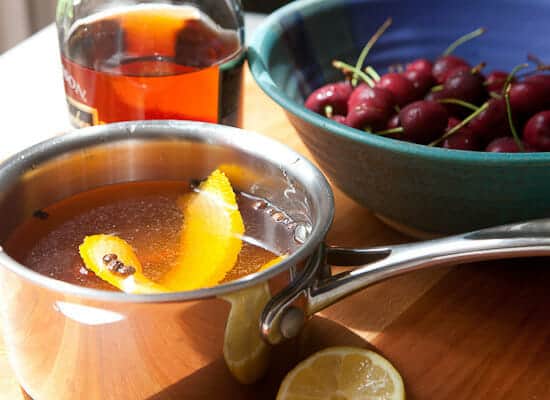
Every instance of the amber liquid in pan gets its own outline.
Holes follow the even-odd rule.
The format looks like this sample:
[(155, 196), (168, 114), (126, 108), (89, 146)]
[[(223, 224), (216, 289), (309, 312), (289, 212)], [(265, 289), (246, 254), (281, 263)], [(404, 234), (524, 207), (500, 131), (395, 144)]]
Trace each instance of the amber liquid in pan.
[(141, 5), (121, 9), (108, 13), (100, 13), (83, 20), (71, 30), (62, 46), (63, 71), (69, 109), (74, 124), (78, 126), (94, 125), (111, 122), (146, 119), (190, 119), (239, 126), (241, 121), (240, 108), (244, 52), (237, 33), (220, 27), (196, 8), (189, 6)]
[[(176, 199), (193, 189), (187, 183), (171, 181), (155, 181), (110, 185), (73, 196), (34, 213), (33, 217), (17, 228), (4, 245), (6, 252), (22, 264), (46, 276), (87, 287), (110, 290), (117, 290), (86, 269), (78, 253), (78, 248), (86, 235), (101, 234), (115, 234), (130, 243), (143, 266), (144, 274), (151, 279), (158, 281), (167, 271), (178, 255), (180, 233), (183, 222), (183, 216)], [(236, 264), (226, 277), (225, 281), (232, 280), (257, 271), (261, 266), (276, 257), (270, 244), (259, 241), (260, 232), (270, 232), (268, 236), (291, 235), (287, 219), (278, 222), (271, 216), (273, 209), (265, 201), (243, 193), (237, 193), (237, 200), (245, 225), (245, 235), (242, 248)], [(209, 251), (206, 242), (204, 251)]]

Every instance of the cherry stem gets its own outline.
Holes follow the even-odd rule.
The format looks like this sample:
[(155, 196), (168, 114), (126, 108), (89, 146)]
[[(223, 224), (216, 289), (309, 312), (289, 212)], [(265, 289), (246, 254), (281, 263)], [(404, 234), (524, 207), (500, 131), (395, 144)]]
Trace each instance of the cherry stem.
[(431, 88), (431, 92), (436, 92), (440, 91), (444, 89), (444, 85), (442, 84), (438, 84), (440, 85), (436, 85)]
[(439, 138), (429, 144), (429, 146), (434, 146), (445, 140), (447, 138), (451, 136), (458, 131), (467, 124), (478, 115), (482, 112), (488, 108), (489, 103), (486, 102), (463, 120), (458, 124), (452, 128)]
[(381, 80), (381, 77), (373, 67), (369, 65), (365, 68), (365, 72), (377, 82)]
[(376, 132), (374, 132), (374, 134), (382, 136), (396, 133), (400, 133), (404, 131), (404, 128), (402, 127), (394, 127), (396, 128), (387, 129), (382, 131)]
[(509, 126), (516, 144), (521, 152), (524, 152), (524, 147), (515, 128), (513, 121), (512, 112), (510, 101), (510, 92), (512, 84), (512, 81), (516, 73), (520, 70), (528, 67), (528, 64), (524, 63), (516, 66), (512, 70), (508, 76), (504, 84), (503, 94), (506, 106), (507, 116)]
[(477, 37), (482, 35), (487, 30), (484, 28), (479, 28), (475, 30), (460, 37), (456, 40), (444, 51), (442, 55), (446, 56), (452, 53), (456, 48), (464, 43)]
[(477, 106), (473, 104), (462, 100), (450, 98), (447, 98), (443, 99), (435, 100), (439, 103), (448, 104), (455, 104), (471, 110), (474, 111), (478, 110), (478, 106)]
[(482, 62), (472, 68), (471, 71), (472, 74), (479, 74), (484, 67), (485, 69), (486, 63), (484, 62)]
[(337, 69), (341, 70), (346, 73), (347, 72), (353, 72), (354, 76), (356, 75), (360, 78), (371, 87), (375, 87), (375, 83), (370, 77), (360, 70), (357, 70), (357, 68), (353, 66), (338, 60), (334, 60), (332, 63), (333, 67)]
[(502, 95), (494, 92), (490, 92), (489, 95), (491, 98), (498, 99), (498, 100), (502, 99)]
[(545, 65), (543, 61), (537, 56), (532, 54), (528, 54), (527, 57), (528, 61), (533, 62), (538, 67), (544, 66)]
[[(369, 40), (361, 52), (358, 58), (355, 66), (356, 70), (361, 71), (365, 60), (368, 54), (373, 46), (386, 30), (392, 23), (392, 18), (388, 18), (378, 29), (375, 33)], [(353, 87), (357, 85), (357, 80), (358, 74), (354, 73), (351, 83)]]
[(333, 111), (334, 111), (332, 106), (330, 105), (326, 105), (324, 109), (325, 115), (327, 118), (331, 118), (333, 115)]

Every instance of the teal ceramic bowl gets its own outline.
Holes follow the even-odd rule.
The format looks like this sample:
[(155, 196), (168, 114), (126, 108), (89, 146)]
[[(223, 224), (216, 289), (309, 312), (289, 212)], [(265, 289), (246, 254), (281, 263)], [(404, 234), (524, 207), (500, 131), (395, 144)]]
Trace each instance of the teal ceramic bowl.
[(460, 151), (429, 147), (378, 136), (341, 125), (307, 110), (302, 104), (309, 93), (324, 83), (340, 79), (341, 75), (330, 66), (335, 57), (352, 63), (368, 39), (388, 16), (393, 17), (393, 25), (371, 51), (368, 61), (381, 71), (393, 63), (406, 62), (419, 57), (436, 58), (445, 47), (457, 37), (480, 26), (486, 26), (489, 32), (481, 38), (459, 48), (457, 53), (474, 64), (487, 60), (493, 68), (510, 70), (512, 66), (524, 61), (526, 54), (550, 55), (550, 41), (543, 40), (542, 33), (547, 32), (547, 23), (550, 19), (550, 3), (543, 0), (511, 1), (507, 0), (446, 2), (436, 0), (411, 2), (387, 0), (300, 0), (282, 8), (270, 16), (256, 32), (249, 47), (249, 62), (252, 73), (260, 87), (285, 110), (290, 121), (331, 181), (352, 198), (378, 215), (402, 228), (432, 234), (448, 234), (511, 222), (550, 216), (550, 153), (529, 153), (513, 154)]

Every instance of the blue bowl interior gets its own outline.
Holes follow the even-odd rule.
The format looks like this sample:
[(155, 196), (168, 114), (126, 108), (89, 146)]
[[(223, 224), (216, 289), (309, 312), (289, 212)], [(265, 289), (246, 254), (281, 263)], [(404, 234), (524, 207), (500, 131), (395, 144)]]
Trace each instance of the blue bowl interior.
[(485, 35), (459, 47), (454, 54), (463, 57), (473, 65), (487, 61), (486, 71), (497, 69), (509, 71), (516, 65), (525, 62), (529, 53), (550, 62), (550, 41), (541, 33), (550, 32), (550, 2), (543, 0), (489, 0), (482, 1), (468, 0), (455, 2), (431, 0), (402, 1), (392, 0), (324, 0), (306, 1), (302, 0), (288, 6), (273, 15), (268, 23), (269, 34), (261, 33), (263, 40), (269, 35), (271, 48), (264, 63), (274, 84), (289, 98), (300, 103), (315, 89), (325, 83), (340, 79), (343, 75), (330, 65), (333, 58), (354, 63), (364, 45), (386, 18), (392, 17), (393, 24), (376, 44), (367, 58), (367, 63), (374, 66), (380, 73), (385, 73), (389, 65), (409, 62), (421, 56), (434, 60), (456, 38), (479, 27), (486, 27), (488, 31)]

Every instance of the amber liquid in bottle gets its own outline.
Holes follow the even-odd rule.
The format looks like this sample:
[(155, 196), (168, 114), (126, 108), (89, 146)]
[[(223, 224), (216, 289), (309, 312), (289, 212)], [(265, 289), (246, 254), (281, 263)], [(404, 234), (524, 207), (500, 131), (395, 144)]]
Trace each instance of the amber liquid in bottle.
[(237, 126), (241, 125), (241, 91), (244, 54), (239, 36), (235, 31), (222, 29), (198, 9), (190, 6), (144, 5), (123, 8), (107, 13), (99, 13), (82, 20), (72, 28), (62, 48), (63, 71), (68, 104), (73, 123), (77, 126), (83, 126), (122, 121), (148, 119), (179, 119), (196, 120)]

